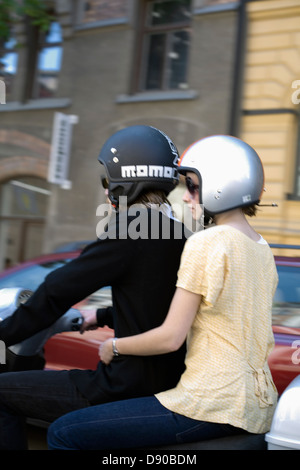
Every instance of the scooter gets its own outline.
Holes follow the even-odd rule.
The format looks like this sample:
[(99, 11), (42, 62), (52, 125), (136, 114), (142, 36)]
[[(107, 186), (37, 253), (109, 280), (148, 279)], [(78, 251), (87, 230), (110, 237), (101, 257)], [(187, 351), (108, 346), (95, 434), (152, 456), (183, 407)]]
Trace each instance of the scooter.
[[(83, 318), (79, 310), (71, 308), (50, 327), (37, 333), (31, 337), (18, 344), (6, 348), (3, 342), (0, 341), (0, 372), (9, 371), (15, 371), (43, 369), (45, 364), (45, 360), (43, 350), (45, 344), (52, 335), (66, 331), (75, 331), (80, 330)], [(241, 434), (215, 439), (197, 442), (164, 446), (154, 449), (160, 451), (167, 450), (182, 451), (203, 450), (267, 450), (270, 439), (263, 434), (242, 433)], [(32, 295), (33, 291), (21, 288), (5, 288), (0, 290), (0, 322), (14, 313), (21, 303), (25, 303)], [(300, 390), (300, 375), (297, 384), (298, 394)]]
[[(6, 347), (2, 340), (0, 343), (0, 372), (7, 372), (27, 370), (43, 369), (45, 364), (44, 352), (43, 351), (45, 343), (55, 334), (67, 331), (76, 331), (80, 330), (83, 318), (79, 310), (71, 308), (60, 318), (52, 325), (48, 328), (41, 331), (29, 338), (19, 343), (12, 346)], [(16, 287), (17, 288), (4, 288), (0, 290), (0, 322), (11, 315), (21, 304), (26, 302), (34, 292), (30, 290)]]

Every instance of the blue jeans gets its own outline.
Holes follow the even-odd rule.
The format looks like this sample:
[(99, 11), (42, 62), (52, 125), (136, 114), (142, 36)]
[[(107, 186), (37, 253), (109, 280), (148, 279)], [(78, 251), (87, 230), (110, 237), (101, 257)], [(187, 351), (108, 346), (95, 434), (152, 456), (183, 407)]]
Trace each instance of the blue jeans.
[(99, 450), (146, 447), (198, 441), (237, 434), (243, 431), (227, 424), (210, 423), (191, 419), (170, 411), (161, 405), (155, 397), (144, 397), (98, 405), (75, 411), (63, 416), (50, 425), (48, 432), (48, 445), (50, 450)]

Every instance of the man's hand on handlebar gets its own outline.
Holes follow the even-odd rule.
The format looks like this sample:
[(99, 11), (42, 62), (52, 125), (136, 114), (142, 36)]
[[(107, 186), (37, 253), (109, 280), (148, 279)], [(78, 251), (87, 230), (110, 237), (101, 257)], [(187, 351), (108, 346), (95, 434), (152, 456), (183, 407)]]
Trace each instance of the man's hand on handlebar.
[(96, 315), (97, 309), (87, 310), (82, 309), (84, 310), (81, 310), (81, 313), (84, 319), (80, 329), (80, 333), (83, 334), (85, 331), (97, 329), (98, 325), (97, 324), (97, 319)]

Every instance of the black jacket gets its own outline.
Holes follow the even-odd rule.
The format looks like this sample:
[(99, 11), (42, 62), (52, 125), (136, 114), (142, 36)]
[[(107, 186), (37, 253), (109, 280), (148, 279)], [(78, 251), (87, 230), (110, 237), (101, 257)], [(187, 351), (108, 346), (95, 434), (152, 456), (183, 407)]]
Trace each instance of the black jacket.
[[(113, 310), (113, 324), (116, 338), (137, 334), (160, 325), (166, 316), (174, 292), (181, 254), (185, 241), (185, 230), (181, 223), (163, 215), (156, 210), (147, 210), (143, 209), (134, 216), (123, 213), (114, 217), (100, 239), (86, 247), (80, 256), (63, 267), (49, 274), (31, 298), (17, 309), (15, 313), (0, 323), (0, 338), (9, 346), (25, 339), (37, 332), (49, 326), (72, 306), (103, 286), (112, 286)], [(71, 379), (84, 396), (93, 404), (134, 397), (150, 395), (175, 386), (184, 369), (185, 344), (178, 352), (163, 355), (146, 357), (134, 356), (121, 356), (114, 358), (110, 365), (106, 366), (100, 361), (96, 370), (73, 370), (69, 372)]]

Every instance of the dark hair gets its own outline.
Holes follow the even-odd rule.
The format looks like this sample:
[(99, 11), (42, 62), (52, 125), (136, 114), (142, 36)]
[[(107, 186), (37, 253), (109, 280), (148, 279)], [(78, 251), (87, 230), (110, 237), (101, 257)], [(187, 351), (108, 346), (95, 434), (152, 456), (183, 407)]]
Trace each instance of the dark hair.
[(154, 204), (158, 205), (165, 204), (171, 205), (164, 191), (158, 190), (155, 190), (151, 191), (145, 191), (140, 194), (139, 195), (132, 204), (143, 204), (146, 206), (150, 204)]
[(255, 204), (252, 205), (244, 207), (242, 207), (242, 210), (244, 214), (250, 217), (256, 216), (257, 210), (258, 210), (258, 206)]

